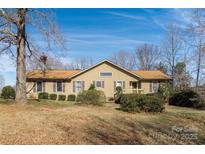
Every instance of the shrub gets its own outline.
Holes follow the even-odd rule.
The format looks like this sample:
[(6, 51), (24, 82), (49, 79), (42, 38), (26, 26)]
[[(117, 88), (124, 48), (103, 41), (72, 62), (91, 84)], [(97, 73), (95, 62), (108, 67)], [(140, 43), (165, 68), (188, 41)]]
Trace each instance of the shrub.
[(162, 112), (164, 110), (164, 106), (165, 102), (164, 101), (161, 97), (153, 96), (140, 95), (132, 94), (123, 94), (120, 100), (120, 107), (123, 111), (132, 112), (138, 112), (142, 111), (149, 112)]
[(115, 103), (118, 103), (119, 105), (122, 94), (122, 88), (118, 86), (117, 88), (116, 86), (116, 92), (114, 96), (115, 98)]
[(75, 101), (76, 100), (76, 96), (73, 94), (69, 95), (68, 94), (68, 99), (66, 100), (71, 101)]
[(93, 84), (91, 84), (88, 90), (95, 90), (95, 85)]
[(163, 95), (161, 96), (165, 98), (164, 99), (168, 102), (170, 96), (171, 97), (172, 96), (174, 92), (172, 87), (170, 83), (166, 83), (162, 82), (161, 84), (160, 82), (159, 91), (158, 89), (158, 94), (159, 94)]
[(50, 94), (49, 97), (51, 100), (56, 100), (57, 98), (57, 94)]
[(103, 91), (93, 90), (87, 90), (80, 92), (77, 97), (77, 102), (85, 103), (86, 104), (101, 105), (106, 101), (106, 99), (105, 95)]
[(15, 97), (15, 91), (13, 87), (9, 86), (5, 86), (2, 90), (1, 97), (5, 99), (14, 99)]
[(178, 92), (177, 92), (172, 95), (169, 99), (169, 104), (172, 105), (180, 106), (185, 107), (192, 107), (197, 108), (200, 104), (201, 106), (201, 101), (200, 97), (197, 93), (192, 90), (186, 90)]
[(38, 99), (48, 99), (48, 93), (47, 92), (43, 92), (38, 94)]
[(58, 100), (61, 101), (65, 101), (66, 99), (66, 95), (61, 94), (58, 96)]

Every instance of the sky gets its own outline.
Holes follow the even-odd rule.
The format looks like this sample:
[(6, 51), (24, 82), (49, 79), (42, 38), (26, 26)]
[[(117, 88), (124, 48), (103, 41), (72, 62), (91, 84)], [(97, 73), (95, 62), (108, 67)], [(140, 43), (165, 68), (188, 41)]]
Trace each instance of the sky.
[[(189, 14), (191, 10), (187, 9), (139, 9), (53, 9), (55, 14), (58, 25), (66, 40), (66, 46), (67, 48), (66, 53), (62, 54), (60, 50), (51, 51), (53, 55), (60, 58), (64, 63), (68, 63), (74, 60), (79, 57), (92, 57), (95, 63), (108, 58), (114, 53), (122, 50), (130, 52), (134, 51), (138, 46), (147, 43), (158, 45), (161, 43), (166, 32), (166, 28), (169, 23), (173, 22), (177, 24), (182, 28), (186, 26), (190, 22), (189, 18)], [(5, 85), (14, 85), (16, 77), (15, 76), (15, 63), (6, 55), (0, 55), (0, 73), (5, 79)]]

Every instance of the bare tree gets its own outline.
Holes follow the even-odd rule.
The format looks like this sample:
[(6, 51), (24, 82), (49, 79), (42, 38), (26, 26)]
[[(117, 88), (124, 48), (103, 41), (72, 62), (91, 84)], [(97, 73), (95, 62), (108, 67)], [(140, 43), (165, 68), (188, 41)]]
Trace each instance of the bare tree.
[(186, 69), (186, 65), (185, 62), (178, 62), (175, 67), (174, 69), (175, 75), (175, 89), (178, 90), (183, 90), (189, 87), (191, 82), (191, 78), (192, 79), (190, 74), (189, 73)]
[(139, 69), (148, 70), (154, 69), (158, 63), (160, 61), (158, 61), (160, 57), (160, 52), (159, 47), (151, 44), (143, 44), (142, 46), (138, 47), (135, 53), (136, 54), (137, 64)]
[(128, 52), (124, 51), (120, 51), (120, 52), (115, 53), (110, 57), (110, 61), (124, 68), (132, 70), (130, 69), (133, 69), (135, 66), (135, 58), (133, 53)]
[(196, 82), (195, 84), (197, 88), (199, 86), (200, 74), (201, 76), (203, 69), (204, 71), (205, 46), (205, 9), (193, 9), (191, 17), (191, 22), (186, 32), (187, 36), (186, 43), (192, 48), (194, 52), (193, 59), (196, 65), (196, 66), (193, 71), (194, 72), (196, 72)]
[(65, 64), (64, 68), (69, 69), (78, 69), (83, 70), (88, 68), (92, 66), (93, 64), (94, 63), (92, 58), (90, 57), (83, 57), (75, 59), (73, 62), (66, 64)]
[(182, 50), (183, 41), (181, 37), (180, 30), (177, 26), (172, 23), (168, 25), (166, 34), (164, 40), (162, 44), (162, 58), (163, 58), (165, 63), (168, 67), (168, 72), (171, 76), (172, 80), (172, 86), (174, 89), (174, 69), (176, 64), (179, 59), (180, 53), (181, 48)]
[(5, 81), (4, 77), (0, 74), (0, 92), (1, 90), (5, 85)]
[[(32, 71), (30, 70), (38, 69), (43, 70), (45, 66), (45, 69), (62, 69), (64, 68), (64, 64), (61, 62), (60, 58), (57, 58), (50, 54), (49, 53), (45, 55), (45, 54), (40, 52), (36, 54), (35, 57), (32, 57), (27, 60), (27, 71)], [(46, 56), (47, 57), (45, 65), (42, 61), (41, 58), (42, 56)]]
[[(35, 53), (40, 51), (36, 49), (38, 44), (45, 47), (42, 49), (48, 51), (52, 49), (52, 45), (62, 45), (63, 46), (64, 40), (57, 27), (54, 21), (55, 21), (54, 17), (51, 11), (43, 9), (32, 9), (21, 8), (17, 9), (0, 9), (0, 43), (1, 41), (0, 49), (0, 53), (6, 53), (10, 54), (14, 57), (16, 57), (16, 95), (15, 99), (17, 103), (25, 104), (27, 102), (26, 93), (26, 58), (35, 57)], [(32, 38), (32, 32), (36, 34), (38, 39), (33, 39)], [(42, 37), (44, 43), (39, 42)], [(39, 40), (39, 41), (33, 41), (35, 40)]]
[(160, 61), (158, 65), (155, 66), (155, 69), (160, 71), (166, 74), (167, 74), (167, 66)]

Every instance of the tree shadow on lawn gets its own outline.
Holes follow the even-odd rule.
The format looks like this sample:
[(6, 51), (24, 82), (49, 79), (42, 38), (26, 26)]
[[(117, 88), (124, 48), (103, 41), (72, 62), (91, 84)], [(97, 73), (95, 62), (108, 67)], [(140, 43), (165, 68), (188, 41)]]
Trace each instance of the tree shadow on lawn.
[[(95, 121), (97, 121), (92, 125), (86, 128), (87, 136), (87, 140), (92, 144), (112, 144), (123, 145), (121, 144), (131, 145), (136, 144), (134, 145), (143, 144), (166, 144), (164, 145), (173, 144), (204, 144), (204, 137), (200, 137), (199, 134), (197, 139), (188, 138), (190, 139), (188, 139), (183, 136), (187, 135), (182, 133), (184, 132), (179, 132), (173, 131), (173, 126), (174, 126), (178, 123), (175, 121), (169, 122), (168, 119), (160, 119), (141, 121), (132, 121), (120, 118), (113, 119), (110, 121), (102, 119), (104, 118), (95, 117)], [(187, 126), (182, 124), (181, 124), (182, 127)]]
[(112, 121), (104, 120), (103, 118), (97, 117), (93, 117), (95, 118), (95, 122), (90, 126), (85, 129), (85, 130), (87, 134), (87, 141), (92, 144), (115, 144), (120, 145), (124, 144), (128, 145), (135, 144), (143, 144), (143, 143), (139, 137), (139, 132), (134, 129), (133, 130), (133, 126), (121, 126), (121, 124), (117, 125), (112, 119)]

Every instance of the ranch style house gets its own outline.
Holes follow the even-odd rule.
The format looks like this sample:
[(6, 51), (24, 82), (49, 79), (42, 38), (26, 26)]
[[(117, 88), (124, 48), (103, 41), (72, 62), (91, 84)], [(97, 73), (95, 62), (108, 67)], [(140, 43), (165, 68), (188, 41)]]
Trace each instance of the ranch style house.
[(73, 94), (77, 95), (80, 91), (85, 90), (89, 88), (91, 84), (94, 84), (96, 89), (104, 91), (107, 98), (113, 98), (116, 91), (116, 87), (120, 86), (123, 90), (123, 93), (143, 93), (145, 94), (150, 93), (154, 93), (158, 91), (160, 81), (161, 82), (169, 82), (170, 77), (160, 71), (156, 70), (151, 71), (143, 70), (128, 70), (117, 65), (107, 60), (105, 60), (87, 69), (83, 70), (59, 70), (55, 69), (47, 70), (41, 71), (43, 70), (34, 70), (27, 73), (27, 84), (28, 98), (38, 98), (38, 93), (42, 92), (46, 92), (50, 94), (56, 93), (57, 94), (64, 94), (66, 95)]

